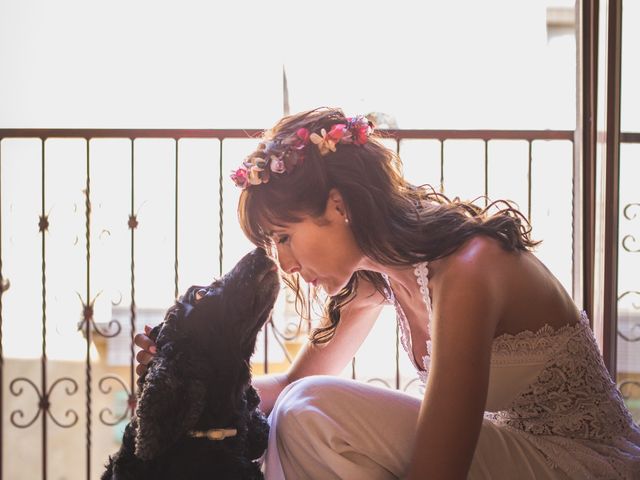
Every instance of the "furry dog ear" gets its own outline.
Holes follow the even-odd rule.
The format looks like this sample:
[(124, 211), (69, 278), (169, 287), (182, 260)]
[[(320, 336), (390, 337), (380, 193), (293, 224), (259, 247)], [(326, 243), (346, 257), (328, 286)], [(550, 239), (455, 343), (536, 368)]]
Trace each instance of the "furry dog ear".
[(185, 382), (184, 372), (180, 372), (178, 367), (181, 363), (182, 355), (174, 350), (170, 344), (165, 347), (169, 347), (160, 350), (147, 370), (136, 410), (136, 414), (138, 426), (135, 444), (135, 455), (142, 460), (151, 460), (166, 450), (177, 441), (180, 436), (191, 430), (203, 411), (205, 400), (206, 389), (203, 382), (191, 379)]

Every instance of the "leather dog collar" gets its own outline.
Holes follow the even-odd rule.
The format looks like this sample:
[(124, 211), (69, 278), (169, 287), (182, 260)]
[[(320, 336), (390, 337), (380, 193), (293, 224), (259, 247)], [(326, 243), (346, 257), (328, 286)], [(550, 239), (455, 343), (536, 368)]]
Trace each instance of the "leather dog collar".
[(227, 429), (212, 429), (205, 431), (193, 431), (189, 432), (189, 435), (194, 438), (206, 438), (210, 440), (223, 440), (226, 438), (235, 436), (237, 433), (237, 429), (233, 428), (229, 428)]

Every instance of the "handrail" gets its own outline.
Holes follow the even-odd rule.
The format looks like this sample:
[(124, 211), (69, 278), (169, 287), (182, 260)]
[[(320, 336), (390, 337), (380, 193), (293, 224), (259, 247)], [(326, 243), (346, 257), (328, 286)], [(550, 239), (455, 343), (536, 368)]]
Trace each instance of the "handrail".
[[(34, 128), (22, 128), (8, 129), (0, 129), (0, 138), (170, 138), (217, 138), (221, 139), (234, 138), (258, 138), (264, 130), (258, 129), (123, 129), (99, 128), (95, 129), (59, 128), (48, 129)], [(393, 139), (434, 139), (441, 140), (464, 139), (495, 140), (574, 140), (574, 130), (489, 130), (429, 129), (379, 129), (378, 131), (383, 138), (387, 137)]]

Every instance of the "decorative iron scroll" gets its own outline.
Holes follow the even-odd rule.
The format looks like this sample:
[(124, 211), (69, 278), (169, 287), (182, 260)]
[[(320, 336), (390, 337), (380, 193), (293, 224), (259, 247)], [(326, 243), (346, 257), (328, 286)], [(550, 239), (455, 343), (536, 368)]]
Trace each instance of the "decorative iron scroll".
[[(640, 253), (640, 243), (634, 236), (629, 234), (624, 236), (622, 240), (622, 246), (625, 251), (632, 253)], [(640, 203), (632, 203), (626, 205), (623, 210), (624, 217), (628, 220), (633, 220), (637, 217), (640, 212)], [(637, 212), (633, 212), (632, 210), (637, 210)]]
[(105, 384), (110, 380), (114, 381), (120, 385), (123, 391), (127, 392), (128, 398), (127, 409), (119, 416), (112, 421), (105, 420), (105, 416), (109, 415), (116, 417), (110, 408), (106, 407), (100, 412), (99, 417), (101, 421), (104, 425), (112, 426), (116, 425), (126, 418), (128, 413), (132, 415), (135, 410), (136, 404), (136, 399), (135, 394), (130, 391), (125, 384), (119, 377), (112, 375), (107, 375), (100, 380), (98, 385), (101, 392), (105, 394), (111, 393), (111, 387)]
[[(627, 333), (623, 332), (618, 329), (618, 336), (629, 342), (636, 342), (640, 341), (640, 323), (635, 323), (631, 327)], [(640, 291), (624, 291), (618, 298), (618, 302), (628, 295), (636, 295), (640, 301)], [(635, 310), (640, 310), (640, 303), (631, 302), (631, 304)]]
[(102, 331), (97, 325), (93, 316), (94, 306), (96, 300), (100, 293), (98, 293), (87, 305), (82, 299), (81, 295), (76, 291), (82, 305), (83, 315), (83, 319), (78, 323), (77, 327), (79, 331), (86, 331), (86, 324), (88, 321), (93, 332), (105, 338), (112, 338), (116, 336), (120, 333), (122, 328), (120, 322), (116, 319), (112, 319), (108, 324), (107, 329), (111, 330), (115, 325), (116, 331), (112, 333), (107, 333), (106, 331)]
[(24, 418), (25, 414), (21, 409), (13, 411), (10, 416), (10, 421), (12, 425), (18, 428), (27, 428), (33, 424), (38, 418), (41, 412), (45, 412), (54, 423), (62, 428), (69, 428), (76, 424), (78, 420), (78, 414), (74, 411), (70, 409), (65, 412), (65, 417), (72, 417), (71, 422), (66, 424), (58, 421), (50, 411), (50, 397), (52, 392), (59, 383), (68, 382), (72, 385), (66, 388), (66, 393), (70, 396), (74, 394), (78, 391), (78, 384), (72, 379), (68, 377), (64, 377), (57, 380), (51, 385), (46, 393), (43, 395), (33, 381), (23, 377), (18, 377), (10, 383), (9, 388), (12, 394), (17, 397), (21, 395), (24, 391), (22, 387), (17, 387), (18, 383), (23, 382), (32, 387), (35, 391), (38, 397), (38, 409), (30, 421), (20, 424), (16, 417)]
[[(623, 381), (618, 386), (624, 400), (628, 400), (635, 397), (640, 396), (640, 382), (636, 381)], [(633, 396), (633, 392), (637, 390), (637, 394)]]

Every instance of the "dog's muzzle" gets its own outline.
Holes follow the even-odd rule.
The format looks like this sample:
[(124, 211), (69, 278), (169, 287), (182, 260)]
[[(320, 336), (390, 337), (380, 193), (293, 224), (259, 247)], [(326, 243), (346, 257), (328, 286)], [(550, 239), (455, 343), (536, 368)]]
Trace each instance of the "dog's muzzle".
[(237, 429), (233, 429), (212, 429), (205, 431), (193, 431), (189, 432), (189, 436), (196, 438), (206, 438), (206, 439), (219, 441), (224, 439), (230, 437), (237, 435)]

